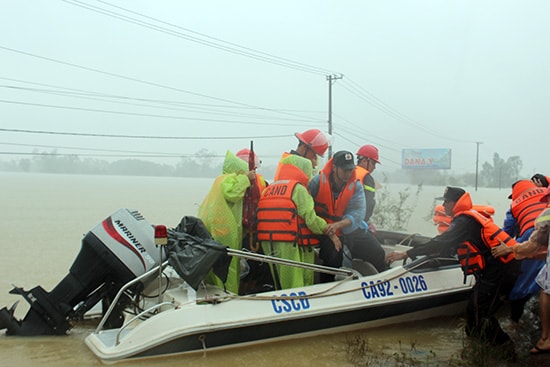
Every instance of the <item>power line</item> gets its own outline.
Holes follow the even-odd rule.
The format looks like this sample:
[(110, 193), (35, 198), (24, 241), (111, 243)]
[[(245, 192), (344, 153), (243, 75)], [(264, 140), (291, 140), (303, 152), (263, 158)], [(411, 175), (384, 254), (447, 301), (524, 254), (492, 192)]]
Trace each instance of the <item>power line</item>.
[[(213, 109), (208, 109), (197, 107), (186, 108), (172, 107), (164, 105), (155, 105), (139, 103), (134, 103), (109, 99), (92, 97), (93, 94), (88, 93), (70, 92), (32, 88), (28, 88), (8, 85), (0, 85), (0, 88), (4, 88), (22, 91), (47, 94), (95, 101), (120, 104), (145, 108), (150, 108), (175, 111), (197, 113), (207, 113), (211, 115), (217, 115), (244, 118), (253, 118), (274, 121), (274, 120), (281, 121), (310, 122), (315, 122), (315, 119), (293, 119), (242, 113), (236, 112), (226, 112)], [(118, 99), (122, 98), (130, 100), (133, 98), (126, 98), (118, 96), (107, 96), (110, 98), (114, 98)], [(167, 102), (162, 102), (151, 100), (154, 103), (160, 103), (167, 104)], [(175, 104), (178, 102), (172, 102)], [(145, 101), (145, 99), (140, 100)]]
[[(258, 109), (257, 107), (251, 106), (241, 106), (225, 105), (189, 102), (157, 99), (145, 98), (141, 98), (117, 95), (80, 89), (66, 87), (50, 84), (36, 82), (6, 77), (0, 77), (0, 79), (22, 83), (47, 87), (60, 89), (62, 90), (71, 91), (75, 94), (89, 95), (94, 96), (114, 98), (133, 100), (151, 102), (162, 104), (192, 106), (211, 107), (215, 107), (233, 109)], [(323, 112), (321, 111), (305, 111), (306, 112)], [(291, 110), (295, 112), (305, 112), (303, 111)], [(286, 112), (288, 110), (282, 110)]]
[[(68, 156), (98, 156), (121, 157), (148, 157), (167, 158), (190, 157), (194, 157), (198, 156), (203, 157), (225, 157), (225, 154), (200, 153), (178, 153), (152, 152), (125, 150), (105, 149), (90, 148), (50, 145), (24, 144), (16, 143), (0, 142), (0, 145), (2, 145), (37, 148), (49, 148), (55, 150), (51, 152), (0, 152), (3, 155), (45, 155)], [(129, 153), (122, 155), (89, 154), (77, 153), (61, 153), (56, 151), (59, 149), (63, 149), (81, 151), (103, 152), (118, 153)], [(261, 155), (266, 158), (276, 158), (280, 155)]]
[[(231, 116), (242, 118), (250, 118), (286, 121), (305, 122), (312, 122), (319, 123), (320, 121), (309, 117), (293, 113), (286, 115), (300, 117), (300, 119), (285, 118), (238, 112), (224, 111), (227, 109), (245, 109), (250, 110), (254, 108), (250, 107), (231, 106), (177, 101), (134, 97), (117, 95), (103, 93), (80, 89), (68, 88), (49, 84), (39, 83), (12, 78), (0, 77), (2, 79), (16, 82), (53, 88), (55, 90), (47, 89), (33, 88), (10, 85), (0, 85), (1, 88), (19, 90), (40, 93), (73, 97), (98, 101), (150, 108), (158, 108), (168, 110), (181, 111), (199, 113), (207, 113), (216, 115)], [(273, 110), (282, 113), (293, 112), (313, 112), (315, 111), (283, 110)], [(152, 103), (160, 105), (145, 105), (136, 103), (124, 102), (125, 101), (132, 101)], [(187, 106), (187, 108), (179, 108), (176, 106)], [(224, 110), (218, 110), (222, 107)]]
[(140, 139), (151, 139), (174, 140), (220, 140), (243, 139), (261, 139), (284, 138), (288, 138), (290, 135), (278, 135), (256, 136), (233, 136), (229, 137), (205, 136), (162, 136), (140, 135), (130, 135), (108, 134), (82, 133), (35, 130), (15, 129), (0, 128), (0, 131), (16, 133), (25, 133), (40, 134), (59, 135), (76, 136), (99, 137), (117, 138)]
[[(109, 110), (87, 108), (81, 107), (59, 106), (61, 105), (44, 104), (34, 103), (0, 99), (0, 103), (22, 105), (40, 107), (59, 109), (82, 111), (91, 112), (107, 113), (119, 115), (126, 115), (144, 117), (149, 117), (180, 120), (203, 121), (218, 123), (240, 124), (249, 125), (261, 125), (265, 126), (265, 123), (255, 122), (250, 122), (230, 120), (211, 119), (194, 117), (172, 116), (168, 115), (150, 114), (131, 112), (125, 112)], [(278, 125), (285, 126), (296, 126), (296, 123), (290, 124), (278, 123)]]
[(344, 81), (340, 85), (349, 92), (381, 111), (394, 118), (395, 119), (417, 127), (430, 135), (446, 139), (452, 141), (467, 143), (472, 143), (472, 141), (458, 139), (445, 135), (440, 134), (403, 114), (379, 99), (371, 93), (352, 80), (348, 79), (353, 85), (346, 85)]
[[(334, 133), (334, 134), (351, 143), (357, 146), (361, 146), (364, 144), (358, 143), (358, 142), (348, 138), (345, 136), (337, 132)], [(401, 163), (394, 161), (385, 157), (381, 154), (382, 157), (384, 162), (389, 162), (393, 163), (398, 166), (402, 165), (401, 164)]]
[(0, 142), (0, 145), (16, 146), (21, 147), (44, 148), (48, 148), (57, 150), (58, 149), (63, 149), (81, 151), (109, 152), (120, 153), (143, 154), (152, 154), (160, 156), (166, 156), (173, 157), (174, 155), (173, 153), (155, 152), (133, 151), (129, 150), (111, 149), (105, 149), (89, 148), (68, 146), (64, 146), (36, 144), (26, 144), (16, 143)]
[[(337, 128), (346, 132), (350, 135), (354, 136), (368, 139), (370, 141), (384, 141), (386, 144), (376, 143), (386, 149), (398, 152), (399, 150), (387, 144), (391, 144), (395, 145), (398, 142), (384, 138), (372, 133), (371, 131), (366, 131), (366, 129), (351, 121), (337, 114), (336, 115), (339, 119), (344, 121), (352, 127), (346, 126), (339, 124)], [(358, 144), (363, 145), (364, 144)]]
[[(77, 0), (71, 1), (63, 0), (68, 4), (76, 6), (118, 19), (122, 20), (172, 35), (181, 36), (187, 40), (190, 36), (181, 34), (153, 24), (99, 7), (88, 4)], [(306, 64), (299, 63), (238, 45), (185, 28), (118, 6), (111, 4), (107, 2), (98, 0), (99, 2), (148, 19), (180, 29), (215, 41), (224, 43), (244, 49), (253, 52), (295, 64), (300, 64), (303, 66), (316, 69), (316, 73), (326, 75), (328, 71), (326, 69), (316, 68)], [(360, 92), (355, 92), (344, 86), (344, 88), (386, 113), (395, 118), (415, 124), (424, 129), (426, 128), (392, 108), (352, 81), (357, 86), (351, 87)], [(56, 60), (0, 46), (1, 48), (15, 52), (19, 52), (51, 61), (60, 62), (75, 67), (79, 67), (88, 70), (122, 78), (177, 90), (199, 96), (237, 104), (251, 108), (259, 108), (252, 106), (192, 92), (165, 86), (119, 75)], [(113, 113), (120, 113), (122, 112), (90, 109), (84, 109), (89, 111)], [(180, 117), (138, 114), (150, 117), (178, 118)], [(67, 108), (71, 109), (71, 107), (56, 106), (48, 105), (48, 107), (57, 108)], [(234, 121), (218, 120), (206, 120), (217, 122), (229, 122), (234, 123)], [(204, 41), (197, 38), (192, 40), (204, 44)], [(5, 103), (19, 103), (12, 101), (5, 101)], [(431, 131), (427, 130), (428, 133), (435, 134)], [(218, 45), (209, 45), (218, 48)], [(280, 112), (278, 111), (269, 110), (275, 112)]]
[(189, 91), (179, 88), (169, 86), (154, 82), (151, 82), (114, 73), (108, 72), (93, 68), (67, 62), (43, 56), (42, 56), (0, 45), (0, 49), (33, 57), (48, 61), (89, 71), (110, 76), (143, 84), (157, 87), (188, 94), (199, 97), (237, 105), (243, 107), (247, 107), (270, 112), (279, 113), (284, 115), (295, 116), (294, 114), (279, 111), (279, 110), (256, 106), (244, 103), (233, 101), (227, 99), (210, 96), (203, 94)]
[(243, 46), (203, 34), (144, 14), (136, 12), (126, 8), (114, 5), (104, 1), (97, 1), (104, 4), (147, 19), (190, 33), (203, 37), (203, 39), (176, 31), (116, 12), (76, 0), (62, 0), (68, 4), (80, 7), (87, 10), (91, 11), (153, 30), (207, 46), (231, 53), (284, 67), (310, 73), (321, 75), (326, 75), (332, 71), (284, 58)]
[[(12, 152), (0, 151), (0, 155), (7, 155), (30, 156), (59, 156), (92, 157), (99, 157), (122, 158), (167, 158), (190, 157), (194, 155), (176, 154), (172, 155), (140, 154), (127, 155), (121, 154), (101, 154), (93, 153), (95, 154), (77, 153), (59, 153), (55, 152), (51, 153), (47, 152)], [(201, 157), (222, 157), (222, 155), (210, 155), (201, 155)]]

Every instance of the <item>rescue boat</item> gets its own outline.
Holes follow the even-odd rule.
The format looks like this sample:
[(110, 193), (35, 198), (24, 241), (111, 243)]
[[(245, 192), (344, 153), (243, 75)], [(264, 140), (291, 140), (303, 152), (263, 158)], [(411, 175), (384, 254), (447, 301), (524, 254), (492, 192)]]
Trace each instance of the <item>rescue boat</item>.
[[(51, 293), (39, 287), (26, 291), (16, 287), (12, 292), (21, 294), (32, 306), (24, 320), (14, 320), (13, 313), (14, 307), (0, 309), (0, 329), (6, 328), (8, 335), (68, 334), (75, 322), (100, 301), (104, 301), (104, 314), (95, 330), (85, 338), (85, 343), (100, 360), (106, 363), (135, 359), (194, 353), (285, 339), (307, 337), (319, 334), (348, 331), (462, 313), (474, 282), (471, 276), (465, 278), (456, 258), (419, 258), (413, 261), (396, 263), (380, 274), (367, 263), (354, 260), (352, 268), (333, 269), (316, 264), (306, 264), (243, 251), (233, 250), (201, 240), (195, 236), (151, 225), (136, 211), (121, 208), (95, 227), (84, 237), (82, 249), (69, 274)], [(337, 274), (334, 282), (283, 290), (270, 289), (245, 295), (234, 294), (201, 281), (203, 273), (224, 264), (217, 256), (228, 257), (237, 256), (247, 261), (272, 262)], [(404, 251), (430, 239), (417, 234), (378, 231), (377, 236), (387, 251)], [(99, 274), (88, 274), (94, 268)]]

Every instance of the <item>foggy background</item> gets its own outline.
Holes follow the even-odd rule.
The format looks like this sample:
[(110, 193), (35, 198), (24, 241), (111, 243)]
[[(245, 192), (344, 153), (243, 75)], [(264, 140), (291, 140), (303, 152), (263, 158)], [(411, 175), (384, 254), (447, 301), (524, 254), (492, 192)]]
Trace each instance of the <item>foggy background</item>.
[(282, 153), (296, 147), (294, 133), (315, 127), (328, 132), (329, 76), (337, 77), (332, 86), (333, 151), (345, 149), (355, 153), (362, 144), (375, 144), (380, 150), (381, 165), (377, 172), (400, 170), (403, 148), (443, 148), (452, 150), (451, 174), (476, 171), (476, 149), (479, 145), (479, 169), (484, 161), (492, 162), (495, 151), (504, 159), (518, 155), (523, 163), (522, 174), (528, 177), (536, 172), (548, 171), (543, 147), (547, 144), (546, 125), (550, 110), (549, 29), (547, 19), (550, 3), (546, 1), (270, 1), (183, 1), (3, 0), (0, 4), (0, 162), (33, 157), (38, 152), (55, 152), (111, 161), (133, 158), (171, 165), (200, 151), (212, 158), (212, 165), (221, 163), (226, 150), (238, 151), (252, 141), (265, 167), (274, 166)]

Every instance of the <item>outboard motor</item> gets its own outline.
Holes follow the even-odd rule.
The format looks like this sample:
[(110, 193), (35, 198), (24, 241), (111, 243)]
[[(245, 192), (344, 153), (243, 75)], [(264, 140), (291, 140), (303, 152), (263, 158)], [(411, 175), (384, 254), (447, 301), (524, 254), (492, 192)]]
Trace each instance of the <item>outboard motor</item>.
[[(64, 335), (72, 328), (71, 321), (82, 319), (84, 313), (101, 300), (112, 299), (123, 285), (157, 266), (163, 261), (165, 256), (155, 245), (155, 237), (154, 228), (136, 210), (120, 209), (108, 217), (86, 234), (82, 241), (82, 247), (70, 269), (69, 273), (49, 294), (40, 285), (28, 291), (16, 287), (9, 293), (20, 294), (30, 304), (30, 308), (23, 320), (18, 320), (13, 316), (17, 302), (9, 310), (5, 307), (0, 310), (0, 330), (7, 329), (6, 335)], [(120, 312), (119, 321), (123, 321)]]

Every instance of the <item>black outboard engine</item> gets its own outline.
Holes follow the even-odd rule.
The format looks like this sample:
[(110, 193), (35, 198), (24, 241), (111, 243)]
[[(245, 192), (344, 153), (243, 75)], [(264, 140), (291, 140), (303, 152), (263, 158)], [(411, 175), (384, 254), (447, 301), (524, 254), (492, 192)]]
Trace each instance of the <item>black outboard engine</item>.
[(16, 286), (10, 293), (22, 295), (31, 306), (23, 320), (18, 320), (13, 316), (17, 302), (9, 309), (4, 307), (0, 311), (0, 330), (7, 329), (6, 334), (27, 336), (36, 335), (64, 335), (72, 328), (71, 321), (82, 319), (84, 313), (101, 300), (112, 299), (123, 285), (155, 267), (163, 261), (165, 256), (155, 245), (155, 236), (154, 229), (136, 210), (120, 209), (104, 220), (85, 235), (82, 241), (82, 247), (70, 269), (69, 274), (49, 293), (39, 286), (27, 291)]

